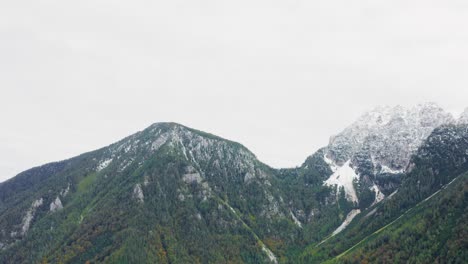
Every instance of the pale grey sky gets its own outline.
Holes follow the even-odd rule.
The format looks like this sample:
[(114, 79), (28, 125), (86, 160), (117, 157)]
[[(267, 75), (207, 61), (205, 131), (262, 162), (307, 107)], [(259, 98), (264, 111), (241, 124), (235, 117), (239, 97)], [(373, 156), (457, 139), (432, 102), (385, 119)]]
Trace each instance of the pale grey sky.
[(338, 132), (365, 111), (382, 104), (410, 105), (433, 100), (451, 111), (459, 112), (468, 105), (468, 2), (464, 0), (395, 0), (391, 1), (307, 0), (235, 0), (175, 0), (171, 1), (127, 0), (86, 0), (76, 1), (54, 0), (2, 0), (0, 8), (0, 182), (26, 169), (52, 161), (65, 159), (112, 143), (155, 122), (174, 121), (242, 143), (254, 152), (261, 160), (274, 167), (288, 167), (298, 165), (318, 148), (327, 144), (329, 136)]

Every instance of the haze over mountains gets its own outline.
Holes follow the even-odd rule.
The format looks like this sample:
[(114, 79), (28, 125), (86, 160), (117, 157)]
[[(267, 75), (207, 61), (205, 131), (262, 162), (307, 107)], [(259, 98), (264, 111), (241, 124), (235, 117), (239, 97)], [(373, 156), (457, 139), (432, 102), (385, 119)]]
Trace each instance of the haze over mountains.
[[(445, 262), (463, 263), (468, 257), (463, 248), (468, 245), (465, 233), (467, 229), (466, 199), (468, 162), (468, 108), (457, 119), (433, 102), (410, 107), (379, 107), (363, 115), (340, 133), (331, 137), (329, 145), (310, 155), (300, 167), (284, 169), (274, 169), (258, 160), (254, 154), (241, 144), (173, 123), (157, 123), (114, 144), (64, 161), (52, 163), (26, 171), (0, 185), (0, 260), (7, 263), (61, 262), (66, 263), (100, 262), (110, 263), (300, 263), (382, 261)], [(430, 213), (433, 221), (425, 223), (424, 228), (413, 230), (405, 224), (423, 218)], [(432, 240), (433, 247), (417, 247), (413, 241), (391, 244), (397, 240), (416, 238), (426, 242)], [(376, 254), (382, 249), (393, 254)], [(394, 229), (390, 235), (384, 232)]]

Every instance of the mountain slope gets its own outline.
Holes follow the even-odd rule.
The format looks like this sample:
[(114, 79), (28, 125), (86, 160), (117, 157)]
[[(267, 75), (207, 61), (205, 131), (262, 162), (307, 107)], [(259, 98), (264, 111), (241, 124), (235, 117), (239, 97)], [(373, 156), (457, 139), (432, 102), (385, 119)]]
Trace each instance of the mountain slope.
[(296, 179), (301, 183), (295, 186), (304, 196), (298, 197), (287, 188), (290, 171), (283, 174), (259, 162), (252, 153), (240, 144), (173, 123), (159, 123), (107, 147), (68, 160), (31, 169), (0, 185), (0, 261), (13, 261), (17, 263), (36, 262), (43, 259), (52, 262), (81, 263), (89, 260), (93, 262), (165, 262), (176, 263), (199, 262), (206, 263), (287, 261), (310, 241), (319, 240), (324, 235), (332, 231), (340, 222), (340, 216), (347, 213), (336, 203), (326, 202), (332, 190), (321, 183), (310, 189), (302, 180), (302, 175)]
[(440, 191), (429, 197), (413, 208), (409, 210), (400, 218), (379, 230), (330, 262), (357, 263), (366, 262), (370, 263), (379, 262), (395, 263), (404, 262), (426, 262), (430, 260), (436, 263), (465, 263), (468, 258), (468, 254), (465, 249), (468, 245), (468, 230), (467, 226), (468, 220), (468, 208), (466, 196), (468, 195), (468, 173), (459, 176)]
[[(0, 185), (0, 240), (5, 251), (1, 255), (0, 259), (18, 262), (34, 262), (44, 258), (54, 262), (59, 261), (74, 263), (88, 260), (112, 262), (132, 257), (131, 261), (139, 261), (157, 259), (171, 262), (233, 260), (265, 259), (268, 255), (261, 251), (269, 250), (238, 220), (238, 214), (255, 215), (257, 223), (270, 228), (276, 224), (275, 219), (289, 214), (280, 204), (279, 198), (271, 193), (271, 169), (257, 161), (252, 153), (239, 144), (175, 124), (155, 124), (147, 129), (108, 147), (69, 160), (32, 169)], [(237, 241), (237, 252), (219, 254), (234, 249), (230, 240)], [(205, 251), (206, 243), (210, 243), (211, 251)], [(144, 245), (156, 243), (151, 249)], [(237, 254), (241, 250), (245, 256)]]
[[(367, 247), (368, 238), (384, 227), (397, 220), (404, 225), (408, 221), (422, 217), (420, 212), (411, 219), (405, 218), (399, 219), (411, 210), (415, 211), (415, 206), (444, 189), (451, 182), (458, 178), (461, 186), (466, 185), (466, 177), (460, 175), (468, 173), (468, 125), (446, 125), (434, 130), (429, 137), (423, 144), (411, 160), (407, 174), (404, 175), (401, 186), (398, 190), (380, 203), (375, 205), (356, 217), (346, 230), (322, 244), (311, 245), (303, 254), (302, 259), (305, 263), (320, 262), (331, 259), (356, 246)], [(433, 225), (443, 227), (451, 221), (458, 221), (456, 228), (466, 228), (467, 222), (457, 216), (452, 215), (450, 219), (440, 218), (441, 222)], [(376, 252), (378, 247), (374, 247), (374, 251), (368, 250), (365, 255), (371, 255)], [(459, 210), (450, 206), (447, 210)], [(464, 195), (459, 193), (462, 198), (466, 199)], [(395, 249), (404, 252), (403, 248)], [(433, 198), (440, 199), (439, 196)], [(458, 202), (466, 203), (462, 200)], [(438, 210), (434, 212), (443, 212)], [(404, 228), (402, 232), (406, 232)]]

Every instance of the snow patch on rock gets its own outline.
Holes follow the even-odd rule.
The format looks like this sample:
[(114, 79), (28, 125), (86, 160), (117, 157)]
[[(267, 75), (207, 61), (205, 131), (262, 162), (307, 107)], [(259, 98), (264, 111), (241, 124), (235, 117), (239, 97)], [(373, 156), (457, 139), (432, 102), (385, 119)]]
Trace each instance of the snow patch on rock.
[(324, 154), (323, 160), (328, 164), (332, 172), (337, 172), (335, 171), (339, 168), (338, 167), (335, 163), (334, 161), (329, 158), (328, 158), (326, 154)]
[(106, 159), (102, 161), (98, 164), (97, 169), (98, 172), (104, 169), (111, 163), (113, 159), (111, 158), (107, 159)]
[(382, 165), (381, 168), (380, 173), (395, 174), (400, 174), (404, 173), (405, 170), (403, 169), (398, 169), (400, 170), (390, 168), (387, 166), (386, 165)]
[(371, 216), (377, 212), (377, 208), (375, 208), (369, 212), (365, 217), (366, 218)]
[(290, 214), (294, 222), (298, 227), (302, 228), (302, 224), (296, 217), (292, 211), (290, 211)]
[(351, 222), (361, 211), (358, 209), (353, 209), (347, 216), (343, 223), (332, 233), (332, 236), (334, 236), (344, 230)]
[(273, 252), (269, 249), (263, 244), (262, 245), (262, 251), (264, 251), (267, 255), (269, 259), (272, 263), (278, 263), (277, 259)]
[(399, 190), (395, 190), (394, 192), (390, 194), (387, 198), (389, 199), (393, 197), (398, 191)]
[(120, 164), (120, 166), (118, 170), (118, 172), (122, 172), (129, 166), (133, 163), (134, 159), (135, 158), (130, 158), (130, 159), (122, 161)]
[(353, 202), (358, 202), (358, 198), (353, 184), (355, 179), (358, 179), (358, 176), (350, 165), (350, 159), (341, 166), (336, 166), (335, 172), (324, 182), (325, 185), (332, 186), (336, 186), (339, 191), (340, 186), (344, 188), (346, 199)]
[(376, 184), (375, 184), (370, 188), (375, 194), (375, 199), (372, 205), (373, 205), (380, 202), (381, 201), (385, 198), (385, 196), (380, 190)]

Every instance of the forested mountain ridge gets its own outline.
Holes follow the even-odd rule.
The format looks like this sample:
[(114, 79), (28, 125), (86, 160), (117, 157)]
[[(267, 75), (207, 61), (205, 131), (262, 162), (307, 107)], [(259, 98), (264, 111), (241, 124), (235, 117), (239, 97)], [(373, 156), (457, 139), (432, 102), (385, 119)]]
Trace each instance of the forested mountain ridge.
[[(157, 123), (110, 146), (63, 161), (49, 164), (26, 171), (0, 185), (0, 263), (82, 263), (88, 261), (95, 263), (316, 263), (326, 261), (343, 262), (376, 261), (378, 250), (391, 250), (386, 245), (397, 238), (373, 233), (388, 225), (398, 231), (399, 238), (407, 235), (406, 224), (428, 214), (425, 198), (437, 209), (430, 212), (451, 211), (447, 218), (438, 217), (436, 223), (427, 223), (445, 231), (443, 224), (457, 230), (466, 230), (464, 187), (466, 179), (468, 152), (468, 131), (462, 115), (457, 122), (434, 104), (425, 104), (409, 110), (385, 108), (385, 119), (375, 111), (365, 114), (377, 120), (378, 126), (372, 128), (360, 141), (358, 136), (345, 136), (353, 142), (361, 142), (354, 152), (341, 161), (337, 157), (336, 135), (331, 143), (307, 158), (303, 165), (296, 168), (276, 170), (260, 162), (253, 153), (240, 144), (174, 123)], [(420, 259), (441, 252), (446, 255), (439, 260), (463, 260), (466, 256), (458, 253), (467, 242), (460, 236), (446, 251), (411, 249), (420, 252)], [(411, 149), (388, 148), (388, 137), (403, 132), (396, 140), (411, 140)], [(392, 244), (392, 252), (402, 251), (398, 260), (409, 260), (404, 250)], [(447, 207), (438, 202), (442, 198), (455, 201)], [(445, 239), (438, 233), (433, 233), (429, 241)], [(410, 234), (429, 239), (417, 229)], [(393, 155), (401, 153), (402, 158), (392, 157), (384, 153), (386, 149)], [(406, 164), (403, 169), (391, 164)], [(407, 124), (415, 119), (419, 124)], [(446, 190), (457, 190), (448, 195)], [(397, 259), (387, 256), (386, 261)]]
[(240, 144), (172, 123), (159, 123), (107, 147), (68, 160), (31, 169), (0, 185), (0, 238), (2, 250), (0, 260), (17, 262), (35, 262), (43, 259), (53, 262), (79, 263), (89, 260), (96, 262), (169, 262), (173, 263), (200, 262), (249, 262), (286, 261), (289, 253), (302, 247), (309, 241), (318, 240), (321, 233), (331, 232), (340, 221), (339, 215), (347, 213), (334, 201), (330, 204), (324, 202), (333, 190), (319, 183), (313, 188), (301, 187), (304, 195), (298, 199), (283, 186), (288, 180), (275, 170), (257, 160), (253, 154)]

